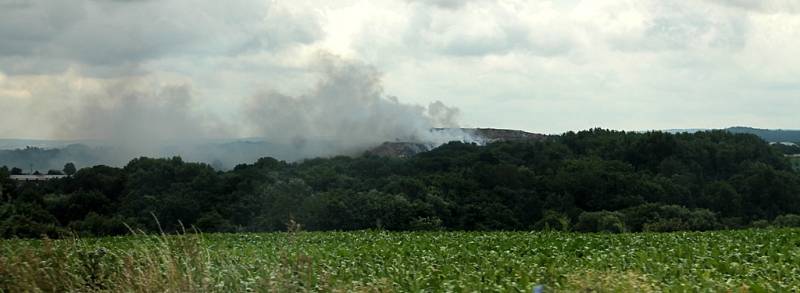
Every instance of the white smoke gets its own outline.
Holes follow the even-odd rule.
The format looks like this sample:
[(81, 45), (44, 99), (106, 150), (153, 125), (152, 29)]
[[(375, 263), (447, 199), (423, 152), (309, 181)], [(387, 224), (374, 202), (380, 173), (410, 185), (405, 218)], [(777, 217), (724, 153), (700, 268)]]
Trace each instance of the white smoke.
[[(33, 113), (25, 123), (34, 127), (50, 126), (50, 137), (69, 140), (86, 139), (104, 147), (104, 159), (97, 163), (120, 165), (137, 156), (182, 156), (188, 160), (211, 162), (220, 161), (227, 167), (268, 156), (286, 160), (295, 160), (318, 156), (357, 155), (384, 142), (399, 141), (421, 143), (434, 147), (450, 141), (482, 142), (473, 135), (458, 128), (459, 110), (436, 100), (426, 106), (403, 103), (399, 98), (386, 95), (381, 84), (381, 74), (373, 67), (357, 61), (347, 60), (321, 52), (308, 68), (318, 79), (304, 95), (290, 96), (272, 90), (253, 95), (240, 106), (241, 112), (227, 120), (197, 106), (196, 92), (187, 80), (168, 80), (152, 75), (89, 80), (75, 71), (56, 79), (38, 79), (13, 83), (15, 91), (24, 92), (29, 98), (5, 101), (20, 113)], [(244, 142), (235, 138), (245, 136), (257, 138)]]
[[(437, 145), (453, 140), (474, 141), (473, 136), (459, 129), (451, 129), (447, 131), (431, 131), (435, 128), (458, 128), (459, 110), (445, 105), (438, 100), (427, 107), (399, 102), (398, 98), (384, 95), (380, 74), (374, 67), (355, 61), (345, 60), (329, 54), (320, 54), (311, 69), (319, 74), (319, 80), (310, 92), (294, 97), (275, 92), (256, 95), (246, 106), (247, 122), (256, 128), (257, 133), (269, 141), (295, 145), (302, 152), (307, 152), (311, 155), (327, 155), (358, 152), (387, 141), (406, 141), (426, 143)], [(326, 142), (329, 148), (323, 150), (305, 149), (308, 142)]]

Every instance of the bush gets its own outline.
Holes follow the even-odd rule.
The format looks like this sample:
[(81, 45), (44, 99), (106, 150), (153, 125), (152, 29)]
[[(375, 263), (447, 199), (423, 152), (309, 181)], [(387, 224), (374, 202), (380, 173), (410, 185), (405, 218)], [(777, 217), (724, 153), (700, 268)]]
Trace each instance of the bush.
[(674, 205), (645, 204), (643, 205), (623, 210), (625, 220), (629, 228), (633, 231), (644, 231), (663, 232), (693, 230), (701, 231), (718, 229), (722, 227), (715, 213), (706, 209), (689, 209), (685, 207)]
[(93, 235), (120, 235), (129, 232), (122, 218), (118, 216), (108, 217), (98, 214), (94, 212), (90, 212), (83, 220), (69, 222), (69, 228), (78, 234)]
[(202, 231), (207, 232), (230, 232), (235, 230), (228, 220), (221, 216), (217, 211), (213, 211), (205, 214), (200, 217), (195, 224), (196, 227)]
[(598, 232), (621, 233), (626, 231), (623, 219), (623, 215), (618, 212), (600, 211), (598, 212), (584, 212), (580, 214), (578, 221), (575, 226), (575, 230), (583, 232)]
[(537, 230), (554, 231), (568, 231), (570, 228), (570, 219), (565, 214), (555, 211), (549, 210), (545, 212), (543, 218), (535, 224), (534, 228)]
[(691, 209), (686, 216), (686, 220), (689, 224), (689, 228), (694, 231), (703, 231), (719, 229), (721, 226), (719, 222), (715, 213), (707, 209)]
[(770, 224), (769, 221), (765, 220), (755, 220), (757, 221), (753, 221), (750, 225), (750, 227), (760, 229), (770, 228)]
[(438, 231), (443, 230), (442, 224), (442, 220), (437, 217), (434, 216), (430, 217), (420, 217), (415, 219), (411, 221), (410, 225), (410, 229), (416, 231)]
[(684, 221), (678, 218), (670, 218), (666, 219), (660, 219), (654, 222), (644, 224), (643, 231), (650, 232), (667, 232), (682, 231), (689, 230), (689, 225)]
[(790, 214), (787, 214), (776, 217), (773, 222), (773, 225), (777, 227), (800, 227), (800, 215)]
[(45, 235), (51, 238), (56, 238), (64, 231), (57, 226), (57, 220), (45, 210), (36, 205), (27, 203), (14, 204), (6, 204), (0, 205), (0, 237), (7, 238), (15, 237), (28, 238), (38, 238)]

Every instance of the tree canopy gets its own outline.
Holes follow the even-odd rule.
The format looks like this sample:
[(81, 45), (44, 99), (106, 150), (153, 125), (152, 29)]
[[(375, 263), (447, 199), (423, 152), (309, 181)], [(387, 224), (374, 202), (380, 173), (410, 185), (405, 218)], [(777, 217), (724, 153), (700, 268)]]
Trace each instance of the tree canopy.
[(127, 227), (149, 231), (170, 231), (193, 226), (203, 231), (285, 231), (287, 223), (298, 223), (308, 230), (345, 230), (368, 229), (408, 230), (518, 230), (544, 229), (600, 232), (704, 230), (758, 226), (775, 221), (776, 226), (792, 225), (800, 211), (800, 175), (780, 150), (752, 135), (719, 131), (677, 134), (657, 132), (638, 133), (597, 129), (571, 132), (542, 141), (492, 143), (484, 146), (453, 142), (406, 159), (373, 156), (319, 158), (290, 163), (267, 157), (223, 173), (203, 163), (184, 162), (181, 158), (135, 158), (122, 168), (101, 166), (79, 169), (70, 177), (39, 183), (16, 183), (8, 180), (9, 168), (0, 169), (0, 182), (4, 193), (0, 207), (0, 236), (37, 237), (43, 234), (56, 237), (68, 231), (92, 235), (111, 235), (127, 233)]

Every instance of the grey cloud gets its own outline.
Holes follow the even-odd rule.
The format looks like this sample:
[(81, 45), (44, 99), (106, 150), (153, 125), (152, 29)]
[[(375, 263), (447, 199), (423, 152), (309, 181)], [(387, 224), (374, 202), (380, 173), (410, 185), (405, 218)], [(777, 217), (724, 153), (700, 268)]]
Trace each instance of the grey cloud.
[(539, 56), (555, 56), (569, 53), (572, 49), (572, 44), (564, 38), (552, 38), (545, 36), (532, 36), (533, 32), (529, 28), (521, 26), (507, 26), (501, 28), (497, 35), (472, 37), (468, 36), (460, 37), (451, 39), (444, 45), (443, 52), (450, 55), (461, 56), (472, 56), (501, 55), (513, 52), (517, 52)]
[[(65, 64), (84, 67), (84, 71), (114, 71), (115, 67), (130, 69), (145, 62), (171, 56), (207, 57), (212, 56), (229, 56), (251, 51), (279, 49), (294, 44), (303, 44), (315, 41), (323, 36), (320, 26), (313, 18), (301, 13), (289, 11), (278, 2), (267, 3), (256, 1), (104, 1), (82, 0), (57, 1), (32, 0), (24, 4), (16, 1), (3, 3), (7, 9), (0, 10), (0, 49), (0, 64), (7, 74), (62, 72)], [(28, 59), (20, 63), (19, 57)]]
[(23, 3), (18, 1), (4, 2), (0, 13), (0, 40), (0, 56), (25, 56), (42, 54), (45, 46), (53, 40), (60, 32), (73, 26), (83, 17), (85, 11), (81, 5), (72, 5), (63, 1), (52, 2), (31, 0)]
[[(447, 56), (468, 57), (477, 57), (491, 55), (502, 55), (514, 52), (529, 55), (551, 57), (570, 53), (575, 45), (571, 37), (563, 31), (546, 27), (536, 27), (529, 23), (522, 17), (503, 7), (487, 1), (480, 6), (465, 8), (457, 12), (439, 12), (421, 7), (414, 9), (407, 29), (403, 37), (406, 44), (418, 50), (434, 52)], [(486, 11), (479, 25), (489, 27), (492, 31), (475, 32), (470, 26), (476, 23), (468, 23), (457, 18), (441, 19), (441, 16), (450, 16), (454, 13), (468, 13), (472, 11)]]
[(689, 5), (660, 3), (650, 8), (656, 17), (648, 21), (646, 30), (636, 37), (632, 38), (628, 37), (612, 40), (612, 46), (623, 51), (680, 51), (692, 48), (707, 48), (737, 50), (743, 48), (746, 43), (746, 34), (749, 24), (747, 18), (738, 13), (724, 13), (710, 14), (697, 9)]
[(248, 52), (279, 49), (288, 46), (299, 44), (309, 44), (324, 38), (324, 32), (318, 18), (308, 10), (298, 11), (292, 11), (279, 5), (275, 5), (266, 10), (266, 16), (259, 28), (263, 31), (254, 34), (246, 41), (241, 44), (235, 52)]
[(20, 9), (28, 7), (33, 4), (29, 1), (25, 0), (5, 0), (1, 2), (0, 3), (0, 8), (5, 9)]
[(654, 49), (684, 49), (691, 45), (692, 41), (710, 30), (710, 25), (705, 19), (698, 17), (682, 17), (678, 18), (658, 18), (654, 20), (644, 34), (644, 39), (637, 46)]
[(528, 43), (527, 36), (524, 31), (516, 30), (503, 30), (497, 34), (490, 36), (466, 36), (454, 38), (448, 41), (444, 46), (443, 51), (448, 54), (459, 56), (480, 56), (494, 54), (504, 54), (516, 49), (524, 48)]

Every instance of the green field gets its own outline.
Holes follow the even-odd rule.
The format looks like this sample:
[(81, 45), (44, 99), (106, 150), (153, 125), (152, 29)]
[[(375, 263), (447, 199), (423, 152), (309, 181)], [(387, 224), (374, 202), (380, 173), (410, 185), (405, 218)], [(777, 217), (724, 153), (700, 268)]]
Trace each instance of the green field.
[(544, 284), (547, 291), (701, 291), (800, 292), (800, 230), (793, 229), (714, 232), (617, 234), (586, 234), (539, 232), (408, 232), (310, 232), (251, 234), (216, 234), (169, 236), (134, 236), (88, 239), (46, 240), (1, 240), (0, 291), (102, 291), (175, 292), (198, 291), (238, 292), (253, 291), (329, 291), (409, 292), (474, 291), (489, 292), (530, 291), (536, 284)]

